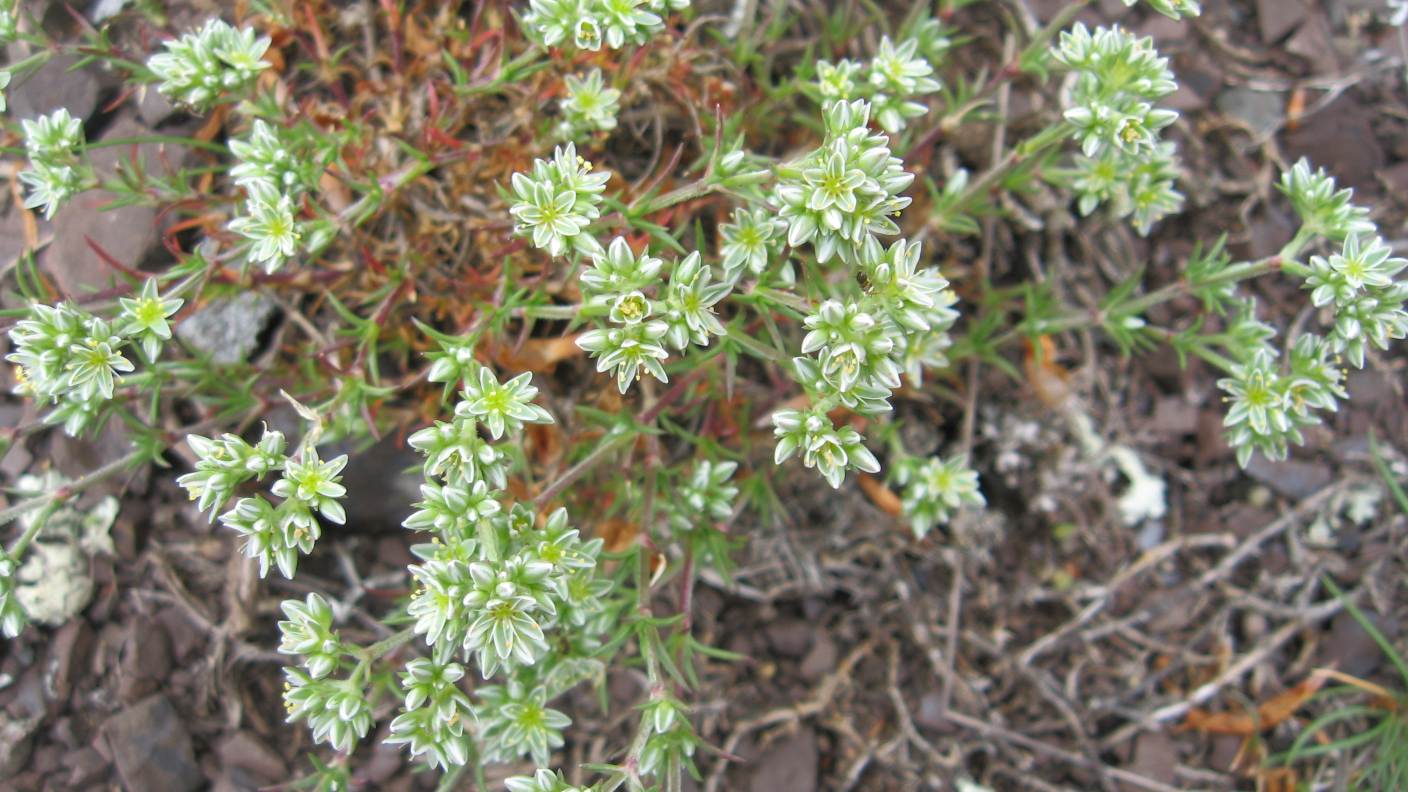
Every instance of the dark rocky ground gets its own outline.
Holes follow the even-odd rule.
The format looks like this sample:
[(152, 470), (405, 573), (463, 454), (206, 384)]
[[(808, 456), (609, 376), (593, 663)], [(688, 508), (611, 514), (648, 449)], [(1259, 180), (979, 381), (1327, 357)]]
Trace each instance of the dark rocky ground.
[[(950, 789), (966, 778), (996, 789), (1158, 790), (1256, 788), (1255, 762), (1238, 762), (1243, 738), (1178, 728), (1190, 706), (1238, 711), (1293, 687), (1322, 665), (1385, 683), (1393, 679), (1381, 653), (1317, 582), (1332, 574), (1390, 635), (1399, 635), (1408, 609), (1405, 519), (1381, 496), (1369, 518), (1356, 523), (1351, 510), (1380, 487), (1367, 453), (1372, 432), (1400, 473), (1408, 436), (1403, 353), (1378, 357), (1348, 381), (1354, 400), (1287, 462), (1239, 470), (1218, 435), (1222, 409), (1207, 368), (1179, 369), (1169, 353), (1128, 360), (1078, 334), (1058, 347), (1079, 406), (1106, 436), (1137, 449), (1170, 489), (1168, 515), (1135, 531), (1121, 524), (1113, 504), (1124, 483), (1080, 460), (1066, 416), (994, 372), (982, 377), (973, 415), (917, 403), (902, 406), (915, 426), (912, 446), (949, 447), (966, 417), (991, 508), (917, 544), (850, 479), (838, 497), (800, 468), (777, 521), (739, 525), (748, 542), (733, 586), (717, 580), (695, 592), (694, 614), (700, 638), (749, 657), (744, 663), (711, 663), (695, 712), (700, 733), (738, 762), (701, 754), (702, 789), (760, 791)], [(283, 723), (275, 624), (278, 600), (317, 588), (361, 612), (381, 612), (403, 589), (409, 537), (397, 527), (404, 499), (376, 496), (350, 510), (357, 524), (329, 536), (295, 582), (257, 580), (231, 535), (196, 516), (165, 470), (108, 486), (122, 500), (111, 552), (91, 558), (94, 597), (80, 616), (59, 628), (36, 627), (0, 648), (0, 787), (10, 789), (245, 790), (286, 783), (306, 770), (307, 733)], [(1234, 254), (1255, 257), (1274, 252), (1294, 231), (1289, 209), (1272, 188), (1280, 167), (1305, 154), (1352, 187), (1402, 253), (1408, 186), (1404, 50), (1395, 32), (1370, 23), (1373, 0), (1268, 0), (1211, 4), (1196, 25), (1179, 25), (1108, 0), (1086, 16), (1117, 19), (1156, 37), (1184, 84), (1171, 103), (1185, 115), (1176, 127), (1189, 171), (1190, 215), (1139, 241), (1116, 227), (1096, 227), (1070, 258), (1132, 244), (1156, 278), (1167, 280), (1192, 241), (1226, 230)], [(69, 291), (109, 277), (84, 235), (124, 262), (155, 255), (161, 219), (146, 209), (99, 211), (101, 200), (81, 200), (38, 228), (41, 267)], [(169, 111), (153, 103), (109, 105), (115, 85), (93, 69), (67, 73), (56, 63), (44, 77), (10, 90), (11, 118), (65, 105), (100, 137), (172, 131)], [(90, 443), (37, 435), (0, 462), (6, 480), (50, 465), (73, 476), (115, 456), (122, 446), (115, 433)], [(633, 725), (629, 709), (602, 714), (585, 693), (567, 708), (577, 723), (561, 766), (600, 759)], [(429, 789), (434, 784), (370, 738), (356, 761), (358, 785), (373, 790)], [(1284, 283), (1256, 287), (1279, 327), (1290, 325), (1305, 303)], [(997, 232), (989, 256), (1048, 249), (1044, 233), (1013, 228)], [(390, 445), (364, 458), (347, 475), (382, 482), (404, 462)], [(0, 221), (1, 272), (26, 238), (12, 204)], [(1316, 711), (1314, 705), (1261, 737), (1282, 749)], [(1298, 765), (1301, 779), (1336, 784), (1332, 765)], [(0, 405), (4, 425), (27, 423), (30, 409), (10, 400)], [(638, 694), (636, 679), (623, 675), (612, 686), (621, 701)], [(1060, 0), (1016, 2), (1044, 19)]]

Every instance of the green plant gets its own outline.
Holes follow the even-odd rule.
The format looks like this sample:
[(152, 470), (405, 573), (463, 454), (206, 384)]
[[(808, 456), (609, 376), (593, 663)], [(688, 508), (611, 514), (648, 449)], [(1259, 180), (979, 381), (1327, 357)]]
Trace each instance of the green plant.
[[(697, 640), (689, 623), (689, 594), (705, 566), (727, 574), (736, 521), (770, 507), (794, 457), (832, 487), (883, 470), (899, 490), (897, 510), (918, 539), (984, 501), (968, 437), (936, 457), (907, 452), (891, 405), (914, 396), (948, 400), (981, 365), (1015, 376), (1018, 341), (1039, 356), (1050, 336), (1096, 327), (1125, 355), (1165, 344), (1222, 372), (1228, 441), (1243, 466), (1258, 452), (1280, 458), (1347, 395), (1339, 356), (1358, 366), (1408, 332), (1406, 261), (1393, 257), (1353, 195), (1303, 160), (1285, 171), (1280, 186), (1303, 225), (1276, 256), (1235, 262), (1221, 240), (1207, 240), (1168, 284), (1146, 282), (1142, 270), (1108, 286), (1092, 308), (1066, 306), (1051, 285), (939, 257), (1003, 213), (1000, 198), (1051, 187), (1089, 222), (1128, 222), (1143, 235), (1184, 207), (1170, 111), (1159, 106), (1177, 79), (1151, 42), (1120, 29), (1071, 25), (1079, 0), (982, 75), (961, 73), (948, 56), (967, 43), (947, 3), (897, 23), (875, 9), (807, 18), (836, 59), (787, 58), (778, 19), (730, 38), (681, 0), (534, 0), (518, 8), (520, 25), (474, 15), (467, 30), (449, 23), (454, 3), (402, 3), (433, 40), (412, 70), (399, 27), (385, 60), (325, 46), (319, 13), (307, 10), (308, 37), (290, 35), (292, 5), (269, 1), (237, 26), (215, 19), (133, 62), (96, 29), (78, 46), (11, 31), (34, 55), (9, 67), (16, 81), (61, 50), (81, 53), (215, 121), (215, 135), (89, 143), (67, 112), (25, 121), (27, 205), (52, 215), (79, 191), (96, 190), (179, 217), (166, 260), (145, 273), (116, 261), (116, 286), (91, 298), (61, 294), (27, 261), (13, 270), (14, 290), (28, 302), (8, 334), (21, 388), (72, 435), (121, 421), (138, 443), (132, 454), (58, 490), (0, 512), (0, 522), (49, 511), (81, 488), (184, 443), (194, 461), (177, 479), (202, 514), (232, 530), (261, 573), (293, 577), (346, 512), (343, 450), (395, 435), (422, 456), (420, 498), (401, 524), (415, 535), (407, 598), (383, 611), (372, 635), (354, 627), (319, 593), (282, 604), (287, 714), (341, 756), (315, 765), (309, 787), (345, 788), (349, 756), (385, 715), (392, 742), (453, 780), (492, 761), (552, 764), (572, 725), (563, 694), (585, 683), (603, 690), (608, 669), (638, 668), (646, 682), (633, 734), (592, 767), (594, 790), (680, 788), (701, 748), (688, 700), (705, 660), (732, 657)], [(216, 301), (252, 293), (271, 296), (290, 328), (260, 362), (221, 363), (172, 332), (172, 324)], [(1022, 78), (1061, 104), (990, 163), (944, 172), (927, 151), (945, 134), (974, 121), (1000, 121), (992, 96)], [(1325, 317), (1282, 344), (1241, 283), (1258, 277), (1291, 276)], [(670, 151), (622, 154), (634, 109), (653, 90), (683, 104)], [(145, 142), (189, 146), (197, 163), (165, 173), (138, 158), (101, 177), (88, 157), (95, 146)], [(12, 636), (25, 626), (12, 578), (36, 530), (28, 527), (0, 558), (0, 628)], [(513, 792), (573, 790), (553, 768), (508, 780)], [(297, 443), (256, 420), (287, 403), (305, 427)], [(1161, 492), (1126, 448), (1118, 462), (1142, 495)], [(1177, 299), (1204, 309), (1160, 327), (1149, 311)], [(1149, 2), (1173, 19), (1199, 12), (1196, 2)], [(349, 95), (345, 76), (360, 67), (380, 75)], [(866, 24), (880, 26), (873, 53), (851, 43)], [(748, 84), (746, 99), (713, 76), (723, 71)]]

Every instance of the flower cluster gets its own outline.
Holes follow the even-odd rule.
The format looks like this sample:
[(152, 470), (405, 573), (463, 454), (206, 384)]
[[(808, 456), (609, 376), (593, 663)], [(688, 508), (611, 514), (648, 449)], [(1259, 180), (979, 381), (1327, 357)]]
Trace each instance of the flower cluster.
[(1337, 400), (1348, 397), (1341, 384), (1342, 373), (1329, 358), (1331, 353), (1323, 340), (1311, 334), (1302, 335), (1289, 356), (1289, 370), (1283, 372), (1270, 351), (1260, 348), (1247, 362), (1236, 367), (1230, 377), (1219, 380), (1217, 384), (1226, 393), (1230, 408), (1224, 420), (1229, 445), (1235, 450), (1239, 464), (1245, 467), (1256, 450), (1269, 458), (1277, 461), (1286, 457), (1289, 443), (1303, 444), (1302, 428), (1320, 423), (1317, 410), (1333, 411), (1337, 409)]
[(164, 343), (171, 340), (172, 334), (169, 319), (185, 304), (182, 299), (160, 297), (155, 279), (148, 279), (136, 298), (120, 297), (119, 332), (139, 344), (144, 361), (154, 363), (158, 357)]
[(712, 268), (705, 264), (697, 250), (672, 266), (668, 283), (660, 284), (663, 261), (646, 253), (635, 254), (623, 237), (615, 237), (603, 255), (593, 257), (593, 265), (581, 274), (580, 284), (587, 309), (606, 314), (611, 326), (593, 329), (579, 336), (577, 345), (595, 356), (599, 372), (614, 372), (619, 391), (624, 394), (644, 369), (661, 382), (669, 381), (661, 361), (668, 357), (666, 346), (682, 351), (692, 345), (707, 346), (711, 337), (726, 334), (713, 309), (733, 288), (728, 280), (715, 282)]
[(673, 536), (688, 543), (697, 559), (714, 565), (716, 569), (727, 570), (730, 566), (729, 554), (733, 543), (725, 528), (735, 515), (740, 489), (730, 481), (739, 466), (736, 462), (714, 462), (700, 459), (689, 472), (673, 489), (674, 496), (664, 504)]
[(1115, 148), (1104, 149), (1094, 157), (1078, 155), (1073, 164), (1070, 185), (1077, 197), (1078, 208), (1082, 215), (1088, 215), (1103, 204), (1115, 218), (1129, 218), (1140, 234), (1147, 234), (1155, 222), (1180, 210), (1184, 197), (1174, 187), (1181, 171), (1174, 144), (1160, 141), (1137, 158)]
[[(541, 521), (528, 504), (512, 504), (505, 492), (508, 458), (480, 433), (496, 439), (518, 434), (526, 423), (551, 423), (551, 414), (531, 401), (537, 393), (527, 373), (501, 385), (491, 371), (457, 351), (447, 338), (433, 366), (436, 379), (461, 384), (463, 392), (452, 419), (412, 434), (408, 443), (424, 455), (422, 497), (403, 526), (432, 534), (433, 541), (411, 548), (421, 563), (409, 568), (416, 582), (408, 613), (431, 651), (431, 658), (412, 662), (403, 676), (404, 710), (393, 722), (391, 743), (407, 744), (412, 754), (440, 767), (462, 765), (470, 754), (468, 738), (472, 722), (483, 760), (511, 759), (530, 753), (541, 764), (561, 741), (560, 731), (569, 721), (546, 703), (569, 687), (555, 672), (571, 664), (573, 653), (561, 647), (582, 642), (584, 660), (602, 625), (603, 598), (611, 584), (594, 573), (602, 540), (583, 541), (560, 508)], [(507, 684), (481, 687), (472, 706), (455, 684), (466, 672), (457, 657), (474, 661), (485, 680), (502, 673)]]
[(301, 656), (302, 665), (311, 679), (322, 679), (334, 670), (344, 650), (340, 638), (332, 628), (333, 612), (328, 602), (318, 593), (310, 593), (304, 601), (286, 600), (280, 606), (287, 619), (278, 623), (282, 638), (279, 653)]
[(664, 27), (663, 14), (688, 8), (690, 0), (532, 0), (522, 22), (527, 34), (544, 47), (568, 47), (596, 51), (604, 44), (610, 49), (619, 49), (627, 44), (642, 45), (653, 35)]
[(311, 241), (307, 223), (299, 218), (300, 197), (316, 186), (321, 169), (320, 160), (288, 129), (256, 119), (247, 140), (231, 140), (229, 144), (235, 163), (229, 172), (235, 183), (245, 189), (246, 197), (241, 213), (228, 223), (228, 228), (248, 239), (247, 259), (270, 273), (278, 269), (303, 246)]
[(746, 273), (756, 277), (762, 275), (769, 262), (780, 250), (788, 225), (765, 208), (747, 209), (739, 207), (733, 211), (732, 222), (719, 224), (718, 231), (721, 242), (719, 251), (725, 279), (735, 283)]
[(160, 81), (159, 91), (170, 98), (199, 110), (207, 109), (227, 95), (242, 91), (269, 65), (261, 60), (271, 43), (268, 37), (256, 38), (252, 28), (237, 29), (218, 19), (209, 19), (202, 28), (166, 43), (166, 51), (152, 56), (146, 65)]
[(246, 188), (259, 184), (267, 185), (276, 191), (295, 199), (316, 186), (319, 175), (319, 162), (300, 146), (288, 129), (256, 118), (253, 122), (248, 139), (233, 139), (228, 143), (234, 162), (229, 172), (236, 184)]
[(911, 203), (909, 198), (899, 195), (912, 183), (914, 176), (904, 170), (902, 161), (890, 153), (888, 136), (869, 131), (870, 104), (863, 100), (836, 101), (825, 108), (826, 137), (822, 145), (799, 162), (779, 167), (779, 181), (772, 196), (781, 209), (779, 216), (788, 224), (787, 243), (795, 248), (811, 241), (822, 264), (838, 254), (843, 262), (852, 263), (867, 240), (875, 235), (897, 235), (899, 228), (892, 218)]
[(363, 680), (355, 675), (347, 679), (315, 679), (299, 668), (285, 667), (285, 678), (284, 700), (289, 722), (307, 720), (315, 742), (325, 742), (337, 750), (349, 753), (358, 741), (368, 733), (373, 722), (372, 711)]
[(885, 249), (873, 237), (865, 241), (858, 259), (866, 286), (860, 297), (847, 301), (828, 299), (803, 321), (808, 332), (800, 347), (805, 356), (793, 358), (794, 373), (814, 401), (811, 411), (787, 410), (774, 415), (775, 433), (779, 440), (775, 456), (779, 462), (802, 450), (804, 465), (818, 468), (833, 487), (839, 485), (849, 467), (871, 473), (878, 471), (878, 463), (862, 444), (862, 437), (852, 428), (835, 429), (824, 412), (839, 405), (861, 414), (879, 414), (890, 410), (888, 399), (906, 372), (917, 385), (925, 367), (946, 364), (945, 352), (952, 342), (947, 333), (958, 316), (952, 307), (957, 299), (936, 267), (919, 267), (923, 246), (901, 239)]
[(814, 408), (807, 410), (782, 410), (773, 414), (774, 434), (778, 439), (773, 460), (779, 465), (800, 451), (806, 468), (816, 468), (833, 488), (838, 488), (849, 470), (853, 469), (873, 474), (880, 470), (879, 462), (864, 444), (864, 439), (853, 427), (845, 426), (838, 429), (823, 411)]
[(454, 662), (439, 663), (425, 658), (417, 658), (407, 663), (401, 678), (401, 687), (404, 694), (404, 711), (392, 721), (386, 744), (393, 745), (405, 744), (413, 757), (423, 757), (431, 767), (447, 768), (465, 765), (470, 754), (469, 736), (465, 729), (467, 716), (472, 716), (470, 701), (457, 684), (465, 673), (463, 666)]
[(909, 120), (920, 117), (928, 112), (928, 108), (916, 98), (940, 91), (941, 85), (934, 76), (936, 57), (946, 49), (947, 40), (936, 20), (929, 20), (930, 27), (922, 31), (924, 35), (905, 38), (897, 46), (889, 36), (882, 36), (878, 49), (868, 64), (846, 59), (837, 62), (821, 61), (817, 64), (814, 88), (826, 107), (834, 102), (867, 99), (871, 104), (871, 112), (878, 124), (888, 133), (897, 134), (904, 130)]
[(1176, 111), (1156, 107), (1153, 103), (1173, 92), (1177, 87), (1167, 61), (1155, 51), (1151, 37), (1137, 38), (1119, 27), (1090, 29), (1079, 23), (1062, 33), (1051, 57), (1076, 75), (1064, 115), (1081, 147), (1071, 180), (1082, 214), (1088, 214), (1101, 204), (1107, 204), (1118, 218), (1131, 216), (1140, 232), (1145, 234), (1154, 222), (1180, 209), (1183, 198), (1173, 187), (1179, 170), (1172, 145), (1160, 143), (1159, 132), (1177, 119)]
[(1302, 157), (1287, 171), (1283, 172), (1278, 188), (1289, 199), (1300, 218), (1306, 233), (1342, 240), (1352, 236), (1376, 233), (1376, 229), (1369, 217), (1368, 209), (1352, 204), (1353, 190), (1348, 188), (1337, 189), (1335, 181), (1323, 168), (1312, 168), (1308, 160)]
[(965, 507), (982, 507), (987, 503), (979, 490), (977, 473), (969, 468), (964, 457), (953, 457), (946, 460), (935, 457), (926, 459), (908, 458), (892, 467), (893, 480), (903, 488), (901, 503), (903, 516), (909, 520), (917, 538), (923, 538), (935, 526), (947, 523), (957, 511)]
[(620, 91), (606, 86), (600, 69), (593, 69), (585, 77), (565, 76), (565, 95), (560, 102), (561, 119), (557, 128), (557, 133), (563, 140), (571, 140), (579, 136), (601, 131), (610, 131), (616, 127)]
[(425, 484), (418, 512), (406, 521), (409, 527), (444, 525), (440, 542), (419, 548), (417, 555), (425, 562), (411, 568), (418, 585), (409, 610), (417, 633), (422, 634), (439, 661), (447, 661), (457, 650), (474, 659), (486, 679), (501, 671), (510, 675), (531, 668), (548, 654), (547, 633), (556, 627), (571, 628), (583, 626), (595, 607), (588, 595), (598, 589), (592, 579), (600, 541), (584, 542), (568, 524), (565, 510), (555, 511), (539, 529), (526, 508), (503, 510), (497, 504), (484, 508), (489, 493), (483, 482), (477, 482), (462, 500), (452, 497), (466, 492), (463, 486)]
[(229, 229), (249, 239), (248, 260), (261, 266), (268, 274), (276, 271), (295, 254), (304, 235), (303, 225), (296, 217), (294, 204), (290, 195), (280, 192), (268, 182), (254, 181), (247, 186), (248, 193), (242, 214), (228, 222)]
[(43, 208), (45, 219), (51, 218), (58, 209), (93, 180), (92, 169), (79, 158), (79, 149), (85, 144), (82, 121), (74, 117), (63, 107), (48, 115), (21, 121), (30, 166), (19, 174), (19, 179), (30, 189), (24, 205), (28, 208)]
[(534, 246), (547, 251), (554, 256), (561, 256), (570, 250), (589, 255), (602, 255), (601, 245), (585, 229), (600, 216), (600, 205), (609, 173), (592, 173), (591, 163), (578, 156), (573, 142), (556, 149), (551, 160), (536, 159), (530, 172), (512, 174), (512, 185), (515, 202), (509, 211), (517, 222), (515, 233), (530, 238)]
[(715, 523), (724, 522), (731, 518), (739, 491), (737, 487), (728, 483), (738, 468), (737, 462), (713, 462), (702, 460), (695, 464), (689, 477), (679, 485), (670, 506), (672, 525), (681, 530), (687, 530), (702, 522)]
[(1355, 367), (1364, 368), (1366, 346), (1371, 344), (1385, 351), (1391, 339), (1402, 339), (1408, 336), (1408, 313), (1404, 307), (1408, 297), (1408, 281), (1394, 280), (1408, 265), (1408, 260), (1394, 256), (1381, 239), (1352, 235), (1345, 238), (1341, 251), (1328, 257), (1314, 256), (1310, 262), (1311, 271), (1304, 284), (1311, 290), (1311, 302), (1318, 307), (1331, 307), (1335, 321), (1328, 338), (1331, 351), (1346, 356)]
[(255, 447), (231, 433), (215, 439), (190, 434), (186, 440), (198, 458), (195, 470), (177, 479), (201, 509), (213, 515), (224, 507), (240, 484), (278, 470), (282, 476), (271, 486), (271, 494), (281, 499), (276, 507), (261, 495), (243, 498), (219, 517), (220, 522), (244, 536), (246, 556), (259, 559), (261, 577), (266, 576), (272, 562), (287, 579), (293, 577), (300, 554), (310, 554), (322, 528), (314, 513), (339, 525), (345, 522), (346, 514), (339, 500), (347, 491), (339, 482), (347, 455), (324, 461), (313, 446), (306, 441), (296, 457), (284, 456), (285, 441), (282, 433), (266, 429)]
[(866, 284), (866, 308), (881, 318), (882, 323), (895, 339), (893, 359), (915, 387), (923, 382), (923, 369), (948, 366), (947, 351), (953, 342), (948, 332), (957, 320), (959, 314), (953, 307), (959, 298), (936, 267), (921, 267), (922, 244), (899, 240), (885, 248), (872, 238), (863, 248), (860, 263)]
[(544, 686), (528, 687), (516, 680), (506, 685), (486, 685), (475, 691), (479, 704), (473, 709), (479, 720), (479, 734), (484, 746), (484, 758), (489, 761), (511, 761), (526, 755), (538, 766), (547, 763), (553, 750), (564, 745), (562, 730), (572, 723), (564, 713), (547, 706), (548, 692)]
[(63, 425), (66, 433), (75, 436), (94, 423), (102, 406), (113, 398), (120, 377), (136, 368), (123, 352), (130, 343), (137, 343), (148, 362), (156, 360), (163, 342), (171, 337), (167, 319), (181, 307), (182, 300), (159, 297), (154, 279), (147, 281), (138, 298), (121, 298), (117, 319), (108, 322), (68, 302), (53, 306), (34, 304), (29, 315), (8, 332), (14, 349), (5, 359), (17, 365), (17, 391), (34, 396), (39, 402), (57, 405), (45, 422)]
[[(1233, 301), (1238, 308), (1222, 334), (1237, 363), (1219, 383), (1230, 406), (1224, 421), (1227, 439), (1244, 467), (1256, 450), (1273, 459), (1285, 458), (1290, 443), (1301, 444), (1303, 428), (1320, 423), (1320, 412), (1335, 412), (1338, 400), (1347, 398), (1340, 363), (1343, 358), (1362, 369), (1369, 347), (1387, 350), (1391, 341), (1408, 337), (1408, 281), (1398, 279), (1408, 266), (1408, 260), (1393, 255), (1362, 207), (1354, 206), (1350, 189), (1338, 189), (1330, 176), (1302, 159), (1283, 175), (1280, 186), (1302, 219), (1302, 228), (1282, 255), (1281, 270), (1301, 278), (1313, 305), (1327, 312), (1330, 329), (1324, 336), (1302, 331), (1283, 363), (1278, 362), (1273, 344), (1274, 329), (1255, 318), (1255, 300)], [(1311, 256), (1308, 265), (1289, 259), (1300, 244), (1318, 237), (1339, 243), (1338, 253)], [(1225, 265), (1225, 257), (1209, 257), (1198, 262), (1197, 277), (1207, 280)]]

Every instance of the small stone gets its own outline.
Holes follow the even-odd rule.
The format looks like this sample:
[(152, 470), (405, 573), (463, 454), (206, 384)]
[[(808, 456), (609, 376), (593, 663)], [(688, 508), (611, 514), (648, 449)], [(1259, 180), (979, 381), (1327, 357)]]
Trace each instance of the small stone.
[(109, 763), (97, 750), (90, 746), (85, 746), (68, 752), (65, 756), (62, 765), (68, 769), (67, 784), (70, 789), (77, 789), (90, 786), (106, 773)]
[(138, 88), (137, 112), (143, 122), (152, 128), (156, 128), (177, 114), (178, 110), (165, 95), (161, 94), (152, 84)]
[(36, 747), (27, 765), (26, 769), (46, 776), (52, 773), (60, 767), (63, 752), (60, 747), (46, 742)]
[(1171, 437), (1196, 434), (1198, 423), (1198, 407), (1182, 397), (1167, 396), (1159, 399), (1155, 407), (1152, 420), (1152, 427), (1156, 433)]
[(1190, 29), (1186, 23), (1160, 14), (1150, 14), (1138, 28), (1135, 34), (1140, 37), (1153, 37), (1156, 47), (1161, 53), (1166, 52), (1169, 44), (1183, 41), (1187, 39)]
[(803, 727), (793, 734), (764, 749), (758, 760), (758, 766), (749, 786), (750, 792), (813, 792), (817, 789), (819, 750), (815, 733), (809, 728)]
[(1264, 258), (1279, 252), (1294, 236), (1299, 227), (1298, 219), (1293, 219), (1289, 214), (1273, 211), (1252, 213), (1247, 220), (1248, 228), (1247, 255), (1254, 259)]
[(1381, 188), (1378, 175), (1388, 160), (1374, 130), (1377, 113), (1352, 95), (1343, 95), (1323, 110), (1305, 119), (1297, 129), (1284, 133), (1282, 151), (1290, 162), (1305, 156), (1315, 165), (1334, 175), (1338, 187), (1354, 188), (1356, 203), (1364, 204), (1366, 198), (1377, 194)]
[(373, 788), (379, 789), (405, 765), (405, 758), (398, 746), (389, 746), (379, 741), (372, 751), (371, 756), (360, 768), (359, 776)]
[(807, 651), (813, 640), (814, 626), (806, 621), (789, 619), (776, 621), (766, 627), (766, 633), (770, 646), (781, 656), (795, 658), (803, 656)]
[[(1372, 675), (1383, 663), (1385, 657), (1381, 648), (1349, 612), (1341, 612), (1332, 620), (1329, 634), (1320, 647), (1321, 661), (1319, 665), (1335, 668), (1347, 674), (1362, 678)], [(1391, 637), (1395, 632), (1392, 620), (1386, 620), (1371, 612), (1365, 612), (1365, 616), (1381, 632), (1386, 633)]]
[(72, 69), (79, 59), (72, 54), (51, 58), (25, 79), (15, 81), (6, 91), (10, 119), (31, 119), (51, 113), (61, 108), (67, 109), (71, 116), (80, 120), (87, 120), (97, 108), (100, 86), (99, 76), (94, 68)]
[(166, 792), (190, 792), (200, 787), (205, 780), (195, 761), (189, 734), (168, 699), (162, 694), (157, 694), (110, 717), (101, 728), (123, 784), (127, 792), (146, 792), (150, 790), (162, 790)]
[(0, 711), (0, 777), (12, 777), (27, 766), (31, 755), (33, 745), (32, 741), (33, 735), (40, 722), (41, 718), (13, 718)]
[(170, 638), (171, 656), (174, 663), (180, 665), (189, 663), (193, 658), (194, 653), (205, 648), (209, 641), (207, 633), (196, 623), (188, 613), (178, 607), (169, 607), (160, 611), (156, 617), (160, 622), (164, 631)]
[(804, 658), (800, 667), (801, 676), (807, 681), (812, 682), (818, 681), (834, 670), (837, 664), (838, 656), (838, 650), (834, 641), (827, 635), (823, 633), (818, 635), (811, 649)]
[[(60, 288), (71, 296), (76, 297), (107, 288), (114, 280), (115, 271), (89, 243), (89, 239), (112, 259), (128, 267), (138, 268), (158, 244), (158, 215), (154, 207), (135, 205), (109, 208), (114, 196), (103, 191), (91, 190), (77, 196), (60, 209), (53, 219), (53, 242), (40, 255), (40, 264), (53, 274)], [(95, 149), (88, 159), (100, 177), (112, 178), (122, 169), (129, 169), (134, 159), (145, 172), (159, 175), (183, 165), (190, 153), (188, 148), (166, 144), (145, 143), (137, 146), (118, 146)], [(151, 129), (130, 116), (123, 116), (109, 126), (99, 138), (98, 142), (151, 135)]]
[(1333, 480), (1333, 475), (1327, 465), (1304, 462), (1293, 459), (1270, 461), (1260, 454), (1255, 454), (1244, 470), (1252, 478), (1266, 485), (1281, 495), (1299, 500), (1309, 496), (1326, 486)]
[(1212, 769), (1222, 772), (1232, 772), (1238, 770), (1238, 761), (1244, 751), (1244, 738), (1236, 735), (1216, 735), (1213, 739), (1211, 752), (1209, 756), (1208, 764)]
[(207, 355), (215, 365), (231, 365), (244, 361), (258, 346), (258, 337), (266, 326), (275, 308), (274, 302), (263, 294), (253, 291), (243, 291), (237, 297), (213, 300), (177, 325), (176, 334), (197, 352)]
[(76, 617), (60, 627), (49, 644), (49, 663), (46, 669), (46, 687), (55, 700), (63, 701), (68, 698), (76, 675), (81, 675), (87, 664), (93, 641), (93, 633), (86, 621)]
[(170, 639), (161, 623), (150, 617), (143, 616), (135, 619), (130, 623), (130, 630), (123, 645), (119, 671), (118, 696), (125, 701), (133, 701), (154, 691), (165, 681), (171, 667)]
[(1257, 0), (1257, 16), (1263, 44), (1270, 45), (1280, 41), (1303, 22), (1307, 14), (1307, 10), (1304, 0)]
[(1280, 93), (1253, 90), (1238, 86), (1234, 86), (1223, 91), (1216, 100), (1216, 108), (1226, 115), (1241, 121), (1256, 134), (1260, 136), (1268, 136), (1278, 130), (1285, 120), (1285, 101)]
[[(1178, 766), (1178, 746), (1169, 735), (1163, 731), (1145, 731), (1135, 742), (1135, 759), (1128, 768), (1147, 778), (1170, 785), (1175, 781), (1174, 771)], [(1135, 787), (1127, 784), (1123, 787), (1132, 792)]]
[(914, 711), (913, 716), (915, 723), (922, 727), (939, 731), (947, 731), (952, 729), (952, 723), (944, 716), (945, 712), (940, 692), (931, 692), (923, 695), (920, 699), (918, 707)]
[(1333, 42), (1333, 34), (1328, 21), (1323, 14), (1317, 13), (1307, 19), (1285, 45), (1286, 51), (1307, 59), (1317, 74), (1329, 74), (1338, 72), (1340, 68), (1339, 60)]
[(249, 731), (239, 731), (223, 739), (217, 747), (217, 752), (226, 771), (241, 770), (259, 782), (257, 787), (275, 783), (286, 778), (288, 771), (283, 759), (265, 743)]

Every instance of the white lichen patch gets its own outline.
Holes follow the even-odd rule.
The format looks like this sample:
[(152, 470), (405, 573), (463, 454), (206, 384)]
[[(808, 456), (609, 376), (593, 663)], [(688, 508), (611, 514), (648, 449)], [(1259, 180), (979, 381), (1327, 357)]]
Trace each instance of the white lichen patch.
[[(41, 530), (16, 575), (15, 595), (27, 614), (34, 621), (51, 626), (60, 626), (81, 611), (92, 599), (93, 583), (89, 570), (89, 558), (100, 553), (113, 553), (113, 546), (109, 532), (118, 512), (118, 500), (110, 495), (85, 512), (66, 506), (55, 511)], [(56, 473), (50, 472), (42, 476), (24, 476), (17, 483), (19, 491), (32, 495), (53, 491), (66, 482)], [(20, 518), (26, 529), (40, 516), (38, 509)]]

